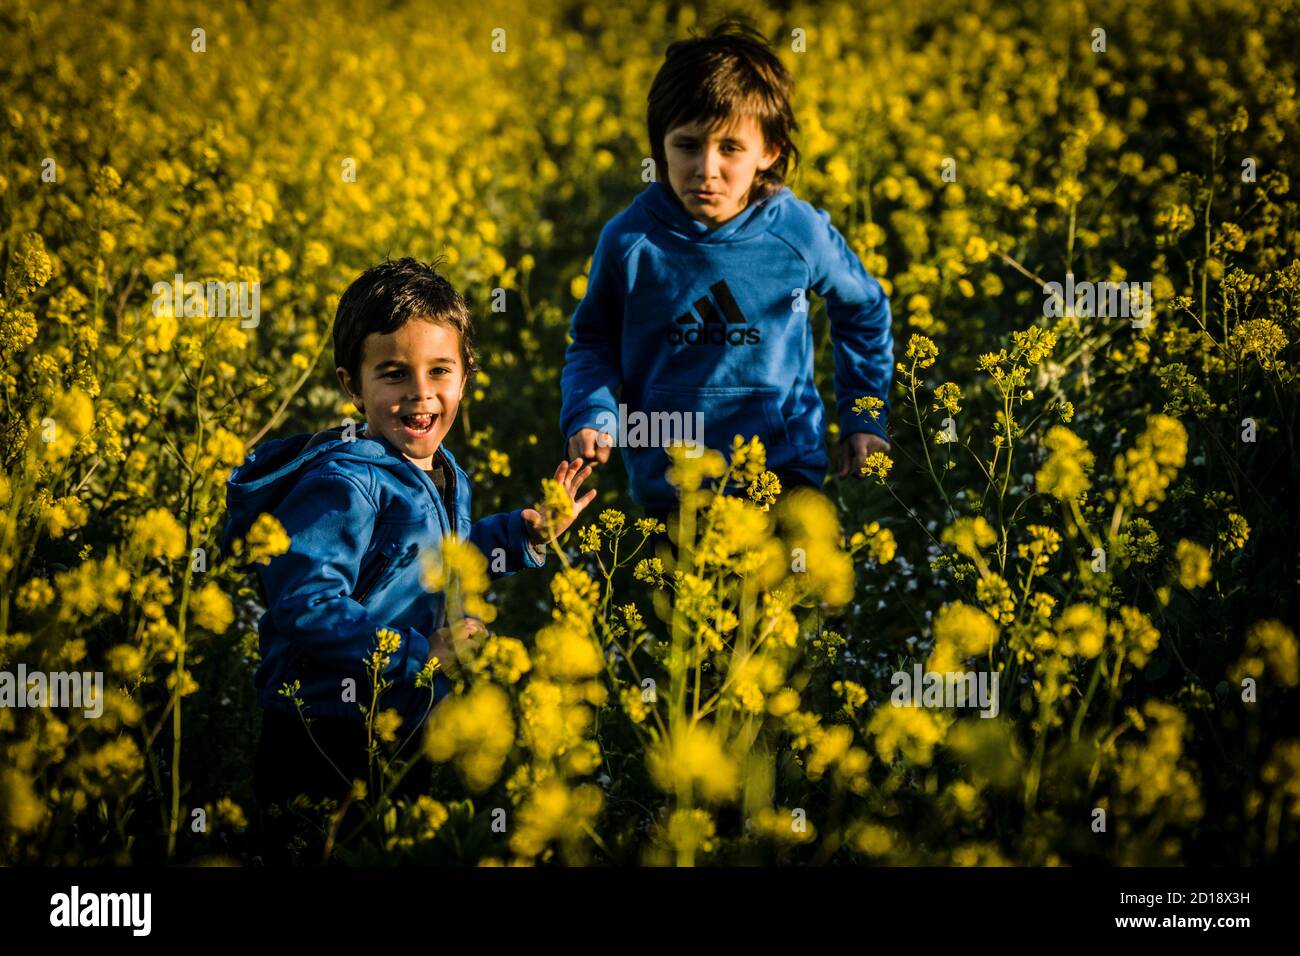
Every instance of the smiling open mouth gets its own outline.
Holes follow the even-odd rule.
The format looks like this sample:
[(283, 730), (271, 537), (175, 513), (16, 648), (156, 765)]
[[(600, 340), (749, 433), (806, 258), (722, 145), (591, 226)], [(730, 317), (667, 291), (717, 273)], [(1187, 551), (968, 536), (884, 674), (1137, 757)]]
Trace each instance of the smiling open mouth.
[(413, 437), (418, 437), (428, 434), (432, 429), (437, 416), (431, 413), (426, 414), (401, 416), (401, 420), (407, 433)]

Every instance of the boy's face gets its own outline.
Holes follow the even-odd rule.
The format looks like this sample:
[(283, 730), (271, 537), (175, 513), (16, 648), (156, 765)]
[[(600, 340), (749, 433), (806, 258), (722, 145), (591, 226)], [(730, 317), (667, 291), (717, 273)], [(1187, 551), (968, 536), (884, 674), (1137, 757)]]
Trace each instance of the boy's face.
[(459, 332), (443, 324), (415, 319), (390, 334), (371, 333), (364, 340), (360, 365), (360, 383), (352, 382), (347, 369), (336, 369), (341, 384), (365, 415), (370, 429), (378, 432), (421, 468), (431, 467), (433, 457), (454, 422), (467, 378), (461, 355)]
[(664, 147), (670, 185), (692, 217), (713, 229), (733, 218), (745, 208), (756, 173), (767, 170), (780, 156), (780, 149), (769, 149), (757, 120), (752, 116), (742, 116), (711, 130), (699, 122), (674, 127), (665, 137)]

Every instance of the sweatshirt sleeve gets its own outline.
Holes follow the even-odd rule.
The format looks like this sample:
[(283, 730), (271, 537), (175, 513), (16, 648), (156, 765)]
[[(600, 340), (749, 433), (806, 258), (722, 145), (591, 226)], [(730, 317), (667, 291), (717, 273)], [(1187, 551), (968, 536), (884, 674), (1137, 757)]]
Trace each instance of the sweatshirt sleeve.
[(567, 348), (561, 379), (562, 400), (560, 424), (565, 440), (584, 427), (611, 430), (617, 419), (617, 391), (622, 385), (620, 353), (625, 293), (625, 277), (606, 229), (602, 230), (594, 253), (586, 292), (573, 314), (570, 326), (571, 341)]
[(377, 509), (366, 489), (353, 477), (327, 468), (312, 472), (295, 485), (274, 512), (290, 538), (290, 548), (261, 570), (269, 615), (276, 629), (318, 666), (347, 675), (365, 670), (363, 662), (377, 646), (376, 631), (383, 626), (402, 634), (401, 644), (383, 674), (390, 679), (415, 680), (429, 653), (428, 637), (411, 627), (397, 628), (372, 617), (365, 607), (351, 598), (363, 558), (369, 544)]
[(544, 548), (534, 548), (528, 538), (521, 510), (486, 516), (473, 524), (468, 538), (487, 559), (489, 578), (496, 579), (526, 568), (537, 568), (544, 565), (546, 553)]
[[(814, 291), (826, 301), (834, 358), (834, 382), (837, 404), (837, 415), (843, 436), (861, 432), (872, 433), (887, 438), (886, 424), (890, 408), (889, 395), (894, 369), (893, 341), (889, 300), (878, 280), (871, 276), (831, 222), (827, 211), (817, 210), (820, 220), (814, 265)], [(854, 399), (873, 395), (885, 403), (874, 421), (868, 412), (857, 414), (853, 411)]]

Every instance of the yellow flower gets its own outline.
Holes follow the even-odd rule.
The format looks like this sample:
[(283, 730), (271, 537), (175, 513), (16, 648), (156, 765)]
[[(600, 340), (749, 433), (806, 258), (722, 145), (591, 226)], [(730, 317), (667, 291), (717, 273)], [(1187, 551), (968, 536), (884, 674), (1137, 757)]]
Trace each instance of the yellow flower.
[(573, 500), (562, 484), (554, 479), (548, 478), (542, 480), (542, 502), (540, 508), (547, 526), (552, 528), (574, 516)]
[(881, 565), (891, 562), (896, 555), (896, 540), (891, 530), (881, 527), (879, 522), (871, 522), (860, 531), (854, 533), (849, 542), (851, 550), (855, 552), (864, 546), (872, 560)]
[(667, 480), (684, 496), (690, 495), (700, 488), (705, 479), (722, 477), (726, 469), (726, 464), (722, 455), (714, 449), (704, 449), (702, 454), (696, 454), (700, 449), (689, 452), (685, 446), (675, 445), (668, 449), (671, 464), (666, 473)]
[(248, 827), (248, 821), (241, 807), (229, 797), (223, 797), (218, 800), (214, 810), (214, 817), (224, 825), (237, 830), (242, 830)]
[(658, 533), (663, 533), (667, 530), (664, 523), (650, 518), (642, 518), (636, 520), (635, 525), (637, 531), (646, 536)]
[(776, 474), (770, 471), (764, 471), (758, 478), (751, 482), (747, 490), (748, 497), (758, 505), (762, 511), (768, 511), (782, 491), (781, 484)]
[(953, 602), (942, 607), (935, 617), (933, 626), (934, 646), (927, 664), (927, 670), (945, 672), (957, 671), (961, 663), (969, 658), (987, 654), (998, 638), (997, 624), (989, 615), (979, 608), (960, 602)]
[(1058, 651), (1065, 656), (1077, 655), (1092, 659), (1102, 652), (1107, 628), (1106, 619), (1100, 611), (1088, 604), (1077, 603), (1063, 609), (1055, 624)]
[(1115, 476), (1123, 487), (1122, 501), (1148, 511), (1155, 509), (1164, 498), (1166, 490), (1185, 463), (1187, 450), (1187, 434), (1185, 428), (1177, 419), (1161, 414), (1148, 416), (1146, 430), (1140, 435), (1133, 448), (1115, 458)]
[(981, 558), (980, 550), (995, 543), (997, 537), (992, 527), (983, 516), (957, 518), (942, 534), (941, 539), (944, 543), (952, 544), (959, 553), (968, 558), (977, 559)]
[[(586, 622), (576, 627), (571, 619), (546, 625), (537, 632), (533, 663), (540, 675), (558, 680), (579, 681), (593, 677), (603, 671), (602, 658), (598, 647), (591, 637)], [(571, 569), (569, 573), (578, 574), (582, 573)]]
[(381, 627), (376, 630), (377, 648), (381, 655), (391, 655), (399, 650), (402, 637), (401, 633), (391, 628)]
[(468, 788), (477, 793), (483, 792), (497, 780), (514, 741), (515, 724), (507, 694), (494, 684), (477, 684), (464, 696), (452, 696), (441, 701), (431, 714), (425, 738), (425, 751), (431, 760), (441, 763), (453, 761)]
[(1229, 512), (1227, 516), (1228, 527), (1219, 533), (1218, 538), (1219, 543), (1227, 550), (1238, 550), (1244, 547), (1250, 535), (1250, 526), (1243, 516), (1234, 512)]
[(594, 553), (600, 550), (601, 544), (599, 528), (594, 524), (583, 527), (578, 530), (578, 536), (581, 553)]
[(731, 456), (732, 481), (744, 485), (748, 485), (758, 480), (766, 471), (766, 451), (761, 441), (755, 435), (746, 443), (740, 434), (733, 437)]
[(288, 552), (291, 541), (280, 521), (267, 512), (259, 515), (243, 541), (242, 547), (246, 553), (243, 556), (246, 563), (268, 565), (272, 558)]
[(866, 690), (860, 685), (852, 681), (838, 680), (832, 683), (832, 690), (843, 699), (843, 708), (845, 712), (851, 715), (865, 704), (868, 698)]
[(132, 526), (132, 548), (145, 557), (154, 558), (164, 558), (170, 561), (178, 559), (185, 553), (185, 529), (170, 512), (162, 508), (153, 508), (135, 520)]
[(1244, 677), (1262, 677), (1266, 664), (1278, 682), (1287, 687), (1295, 687), (1300, 681), (1300, 655), (1297, 650), (1297, 640), (1292, 630), (1276, 617), (1255, 622), (1248, 631), (1244, 654), (1229, 671), (1230, 679), (1239, 684)]
[(1137, 668), (1143, 668), (1158, 645), (1160, 634), (1148, 616), (1137, 608), (1125, 606), (1120, 608), (1120, 617), (1110, 623), (1109, 631), (1117, 647)]
[(50, 462), (67, 459), (82, 439), (89, 434), (94, 426), (94, 408), (91, 398), (79, 388), (73, 387), (62, 393), (57, 399), (49, 415), (49, 421), (40, 423), (39, 427), (32, 432), (33, 436), (39, 436), (43, 460)]
[(230, 599), (216, 582), (209, 582), (191, 595), (191, 606), (195, 625), (216, 635), (224, 634), (234, 620), (234, 614)]
[(656, 785), (666, 792), (679, 794), (694, 791), (705, 801), (714, 803), (732, 800), (738, 792), (740, 781), (739, 769), (734, 758), (727, 753), (721, 736), (712, 726), (705, 723), (688, 722), (684, 724), (665, 741), (653, 745), (647, 755), (647, 766)]
[(952, 415), (956, 415), (960, 410), (961, 390), (959, 386), (951, 382), (946, 382), (937, 387), (934, 391), (935, 399), (934, 410), (942, 408)]
[(507, 685), (515, 685), (527, 673), (532, 670), (533, 665), (525, 645), (517, 639), (501, 636), (493, 636), (484, 643), (481, 653), (473, 664), (475, 672), (488, 671), (494, 680)]
[(892, 763), (896, 755), (900, 754), (913, 764), (927, 766), (931, 763), (934, 747), (943, 741), (946, 731), (945, 719), (937, 712), (925, 708), (911, 707), (881, 706), (875, 711), (866, 731), (873, 736), (877, 752), (886, 763)]
[(595, 829), (596, 820), (603, 806), (603, 796), (598, 787), (586, 783), (570, 790), (562, 781), (551, 779), (541, 784), (533, 790), (518, 811), (517, 825), (510, 837), (511, 850), (522, 857), (536, 857), (552, 842), (560, 841), (571, 854), (589, 832)]
[(120, 564), (115, 554), (111, 553), (100, 561), (87, 561), (67, 571), (57, 573), (54, 579), (54, 589), (60, 598), (59, 620), (65, 622), (90, 616), (101, 609), (114, 614), (121, 610), (123, 594), (129, 590), (131, 583), (130, 572)]
[(878, 421), (881, 413), (885, 406), (885, 402), (881, 398), (874, 396), (863, 396), (855, 399), (852, 406), (853, 413), (859, 415), (868, 414), (873, 421)]
[(384, 743), (393, 743), (397, 738), (397, 734), (402, 722), (402, 718), (396, 710), (390, 709), (385, 709), (376, 716), (374, 722), (374, 731), (377, 738)]
[(1186, 716), (1173, 705), (1157, 700), (1148, 700), (1143, 707), (1143, 714), (1151, 722), (1144, 744), (1126, 744), (1120, 748), (1116, 771), (1119, 792), (1137, 816), (1148, 816), (1160, 811), (1170, 823), (1193, 823), (1201, 818), (1204, 808), (1190, 762), (1183, 760), (1183, 740), (1187, 730)]
[(0, 818), (8, 828), (21, 833), (35, 830), (45, 816), (46, 810), (44, 803), (28, 775), (18, 768), (6, 768), (0, 771)]
[(1201, 587), (1212, 579), (1210, 552), (1203, 546), (1187, 539), (1183, 539), (1178, 542), (1175, 552), (1175, 558), (1178, 564), (1178, 577), (1180, 585), (1189, 590)]
[(757, 833), (780, 844), (794, 845), (812, 842), (816, 837), (816, 829), (812, 822), (806, 819), (806, 814), (787, 808), (763, 808), (752, 816), (750, 822)]
[(938, 357), (938, 348), (934, 341), (926, 336), (913, 333), (909, 340), (906, 352), (906, 357), (914, 362), (917, 368), (923, 369), (932, 366)]
[(862, 474), (874, 476), (883, 484), (893, 466), (893, 461), (886, 453), (877, 451), (867, 457), (861, 469)]
[(328, 264), (331, 258), (330, 248), (320, 241), (312, 240), (306, 244), (303, 254), (303, 264), (305, 268), (310, 269), (319, 267)]
[(882, 825), (871, 823), (866, 823), (856, 828), (851, 839), (851, 843), (854, 849), (868, 856), (879, 857), (886, 856), (894, 847), (894, 839), (892, 831)]
[(16, 604), (21, 610), (30, 611), (47, 608), (53, 601), (55, 596), (53, 588), (45, 578), (33, 578), (19, 588), (16, 597)]
[(453, 607), (458, 606), (461, 613), (489, 623), (496, 618), (496, 607), (484, 599), (484, 595), (489, 588), (488, 561), (473, 543), (450, 534), (442, 538), (437, 549), (422, 552), (422, 585), (427, 591), (446, 594)]
[(1050, 454), (1035, 476), (1038, 490), (1064, 501), (1075, 499), (1088, 490), (1091, 484), (1088, 474), (1094, 463), (1094, 457), (1083, 440), (1063, 426), (1058, 425), (1051, 428), (1043, 442)]
[(670, 817), (666, 831), (661, 834), (660, 838), (665, 840), (672, 849), (681, 854), (692, 854), (698, 851), (705, 853), (711, 852), (716, 848), (715, 829), (714, 821), (707, 811), (697, 808), (689, 810), (681, 809), (674, 810)]
[(1237, 349), (1242, 356), (1254, 355), (1263, 369), (1271, 371), (1279, 367), (1277, 357), (1288, 345), (1287, 335), (1282, 328), (1268, 318), (1243, 320), (1234, 330), (1230, 338), (1230, 344)]
[(60, 539), (66, 531), (83, 526), (90, 517), (84, 503), (75, 496), (66, 496), (52, 502), (43, 498), (38, 501), (41, 512), (40, 517), (45, 523), (51, 538)]
[(1010, 586), (1002, 576), (993, 571), (981, 578), (976, 585), (976, 594), (980, 602), (999, 623), (1005, 625), (1010, 624), (1015, 620), (1016, 601)]

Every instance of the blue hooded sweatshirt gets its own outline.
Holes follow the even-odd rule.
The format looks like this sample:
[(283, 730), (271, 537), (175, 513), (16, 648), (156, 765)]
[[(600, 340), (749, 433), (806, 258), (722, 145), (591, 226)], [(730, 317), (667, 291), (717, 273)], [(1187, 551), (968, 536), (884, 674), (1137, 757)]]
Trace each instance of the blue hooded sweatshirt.
[[(566, 439), (585, 427), (612, 433), (623, 454), (633, 499), (646, 508), (675, 508), (677, 495), (666, 480), (667, 455), (663, 447), (636, 447), (634, 412), (644, 421), (654, 413), (703, 413), (703, 444), (727, 454), (735, 435), (760, 437), (766, 447), (768, 469), (796, 472), (820, 488), (829, 465), (824, 438), (824, 406), (814, 383), (814, 343), (806, 304), (812, 292), (825, 299), (833, 348), (838, 419), (843, 435), (867, 431), (884, 437), (894, 363), (889, 298), (829, 221), (829, 214), (801, 200), (785, 187), (714, 229), (692, 218), (665, 183), (653, 182), (603, 228), (591, 264), (587, 292), (573, 314), (562, 382), (561, 430)], [(874, 395), (886, 404), (877, 421), (851, 411), (855, 398)], [(615, 432), (620, 403), (625, 404), (626, 445)]]
[[(260, 444), (227, 481), (228, 516), (220, 544), (223, 555), (265, 512), (277, 517), (292, 541), (288, 551), (257, 567), (266, 609), (259, 622), (261, 662), (254, 678), (261, 707), (293, 715), (295, 707), (278, 692), (284, 684), (300, 680), (306, 715), (363, 719), (358, 704), (369, 704), (370, 686), (365, 660), (377, 646), (376, 629), (389, 628), (401, 634), (401, 642), (383, 676), (394, 684), (380, 699), (381, 708), (395, 708), (406, 718), (419, 718), (429, 709), (429, 691), (414, 685), (429, 653), (429, 635), (445, 624), (444, 594), (426, 592), (421, 585), (421, 552), (438, 549), (441, 539), (450, 532), (475, 544), (488, 560), (490, 577), (544, 564), (545, 551), (531, 548), (521, 510), (470, 521), (470, 482), (445, 446), (437, 452), (451, 468), (455, 508), (450, 515), (431, 478), (381, 435), (361, 427), (353, 440), (343, 440), (341, 426), (313, 435), (304, 434)], [(355, 679), (356, 702), (343, 702), (343, 679)], [(438, 700), (451, 688), (440, 674), (433, 689)]]

